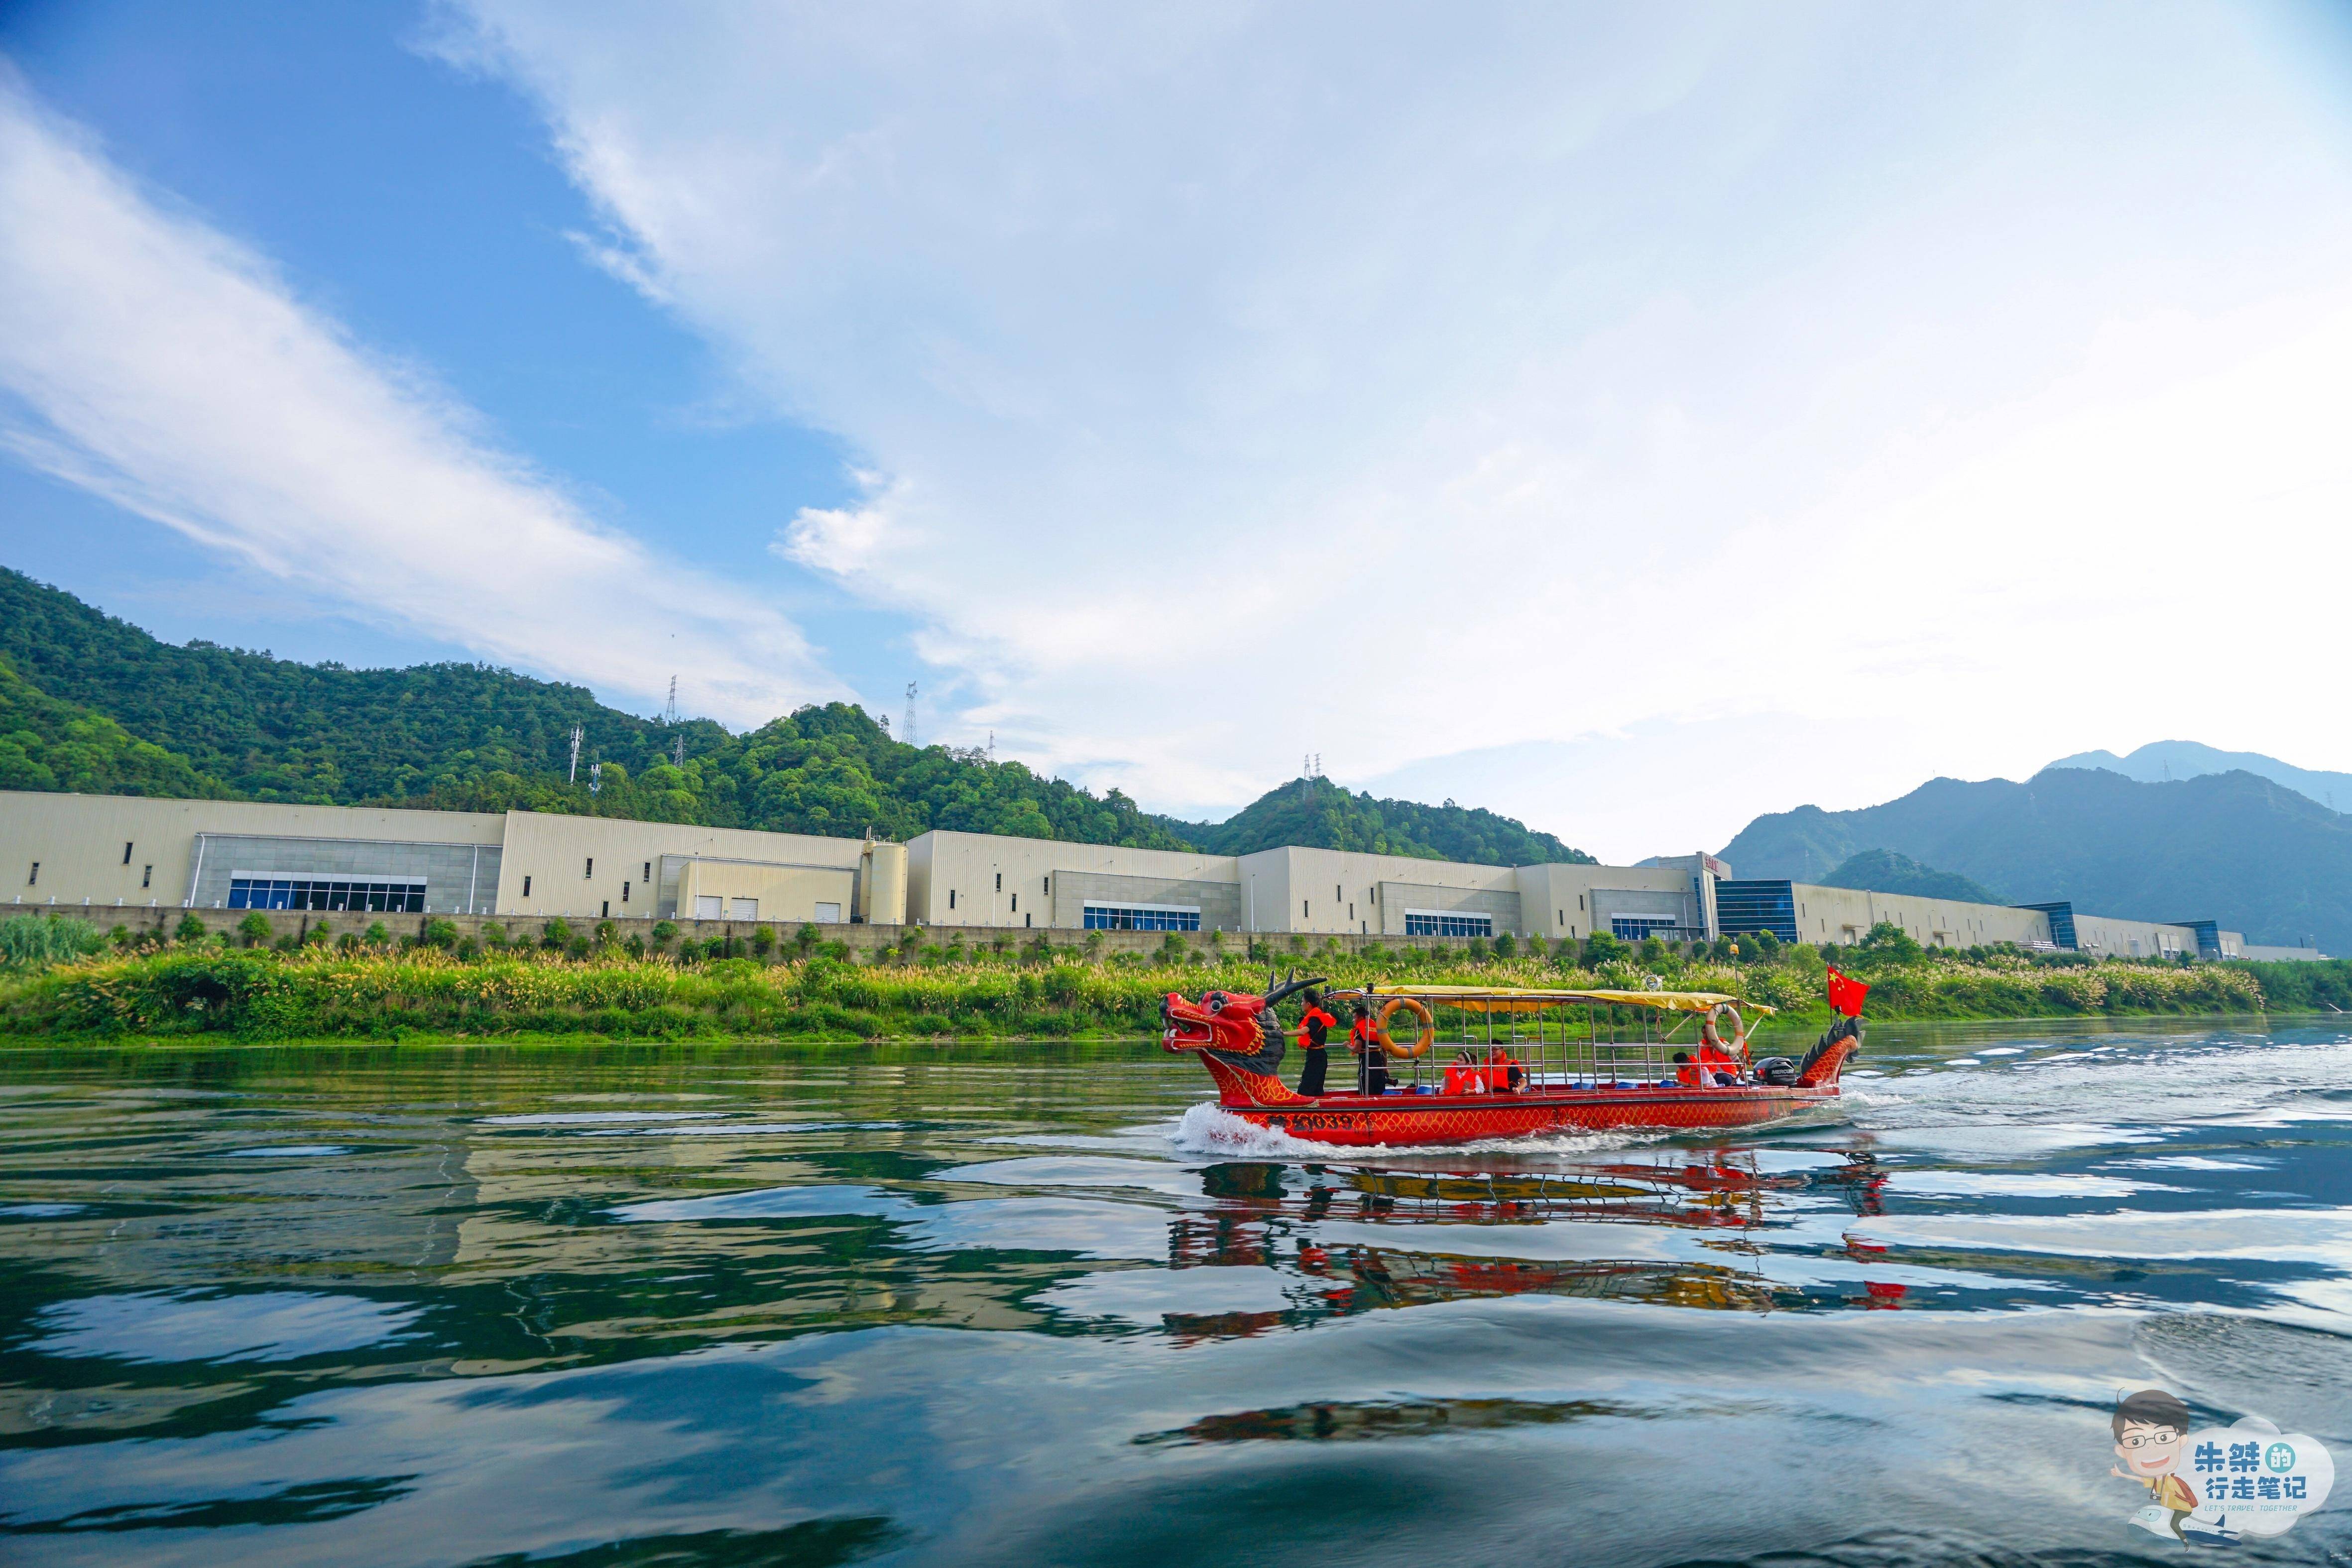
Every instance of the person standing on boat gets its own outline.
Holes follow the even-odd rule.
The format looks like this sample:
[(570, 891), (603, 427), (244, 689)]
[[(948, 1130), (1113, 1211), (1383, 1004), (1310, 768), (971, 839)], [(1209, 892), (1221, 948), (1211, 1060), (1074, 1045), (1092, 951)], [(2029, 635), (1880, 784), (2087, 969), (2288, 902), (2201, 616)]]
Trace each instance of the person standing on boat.
[(1311, 987), (1305, 992), (1306, 1010), (1296, 1039), (1304, 1055), (1304, 1063), (1297, 1092), (1303, 1096), (1319, 1096), (1324, 1092), (1327, 1074), (1328, 1031), (1338, 1019), (1322, 1008), (1320, 993)]
[(1378, 1027), (1372, 1020), (1368, 1004), (1360, 1000), (1355, 1004), (1349, 1039), (1350, 1049), (1359, 1056), (1359, 1092), (1368, 1094), (1384, 1094), (1388, 1082), (1384, 1052), (1381, 1045)]

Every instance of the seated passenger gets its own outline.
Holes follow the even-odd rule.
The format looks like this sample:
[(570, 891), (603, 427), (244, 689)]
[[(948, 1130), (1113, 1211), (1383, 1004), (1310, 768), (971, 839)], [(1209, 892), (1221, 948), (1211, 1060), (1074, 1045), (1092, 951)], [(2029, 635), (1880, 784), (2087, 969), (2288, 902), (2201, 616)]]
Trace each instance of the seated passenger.
[(1476, 1058), (1473, 1051), (1457, 1051), (1454, 1062), (1446, 1067), (1442, 1092), (1450, 1095), (1487, 1092), (1489, 1087), (1487, 1076), (1476, 1064)]
[(1446, 1068), (1444, 1092), (1449, 1094), (1517, 1092), (1528, 1080), (1524, 1067), (1502, 1046), (1489, 1048), (1482, 1058), (1475, 1049), (1458, 1051), (1454, 1063)]
[(1738, 1060), (1715, 1046), (1702, 1044), (1696, 1061), (1685, 1052), (1676, 1051), (1673, 1059), (1677, 1065), (1674, 1076), (1675, 1081), (1685, 1086), (1692, 1087), (1733, 1085), (1738, 1082)]

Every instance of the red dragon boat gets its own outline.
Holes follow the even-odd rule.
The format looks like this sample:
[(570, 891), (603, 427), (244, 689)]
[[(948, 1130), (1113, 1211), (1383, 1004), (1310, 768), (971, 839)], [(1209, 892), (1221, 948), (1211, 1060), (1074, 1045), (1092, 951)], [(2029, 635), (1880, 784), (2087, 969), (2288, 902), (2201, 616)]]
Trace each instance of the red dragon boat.
[(1421, 1146), (1563, 1132), (1710, 1129), (1769, 1123), (1836, 1103), (1843, 1067), (1863, 1041), (1861, 1004), (1867, 987), (1831, 971), (1831, 1001), (1841, 1016), (1802, 1059), (1750, 1059), (1741, 1008), (1766, 1014), (1772, 1009), (1710, 992), (1379, 985), (1328, 993), (1323, 1000), (1342, 1009), (1360, 1002), (1375, 1019), (1373, 1040), (1394, 1078), (1377, 1094), (1356, 1088), (1306, 1097), (1277, 1076), (1287, 1045), (1274, 1007), (1320, 980), (1269, 981), (1261, 995), (1211, 990), (1197, 1003), (1171, 992), (1160, 1009), (1166, 1051), (1196, 1052), (1218, 1088), (1220, 1107), (1245, 1122), (1307, 1141), (1346, 1146)]

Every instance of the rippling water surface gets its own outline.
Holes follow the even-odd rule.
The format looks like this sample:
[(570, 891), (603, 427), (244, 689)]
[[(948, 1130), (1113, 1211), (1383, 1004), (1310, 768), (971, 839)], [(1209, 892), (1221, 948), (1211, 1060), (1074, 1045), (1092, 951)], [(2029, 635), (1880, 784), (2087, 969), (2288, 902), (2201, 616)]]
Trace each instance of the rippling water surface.
[[(2342, 1030), (2025, 1032), (1881, 1026), (1842, 1120), (1721, 1140), (1581, 1139), (1338, 1157), (1204, 1113), (1205, 1075), (1151, 1047), (297, 1050), (0, 1055), (0, 1557), (21, 1563), (809, 1564), (852, 1563), (2077, 1563), (2175, 1559), (2189, 1549), (2130, 1527), (2140, 1489), (2106, 1474), (2117, 1391), (2168, 1385), (2218, 1425), (2260, 1414), (2352, 1459), (2352, 1043)], [(2238, 1560), (2352, 1562), (2347, 1495)]]

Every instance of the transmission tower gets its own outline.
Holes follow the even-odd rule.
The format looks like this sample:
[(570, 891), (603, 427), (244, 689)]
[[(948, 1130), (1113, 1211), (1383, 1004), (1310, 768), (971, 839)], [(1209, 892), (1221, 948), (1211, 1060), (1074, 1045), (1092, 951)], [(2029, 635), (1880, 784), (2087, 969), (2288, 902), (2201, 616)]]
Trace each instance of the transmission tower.
[(667, 726), (675, 727), (679, 722), (678, 695), (678, 676), (674, 674), (670, 679), (667, 701), (663, 716), (664, 723)]
[(681, 733), (674, 737), (673, 749), (673, 765), (681, 768), (683, 765), (686, 739)]
[(579, 758), (583, 738), (583, 727), (575, 725), (570, 736), (568, 783), (576, 783)]
[(904, 720), (903, 740), (909, 746), (917, 746), (917, 709), (918, 684), (912, 680), (907, 684), (905, 694), (907, 703)]

